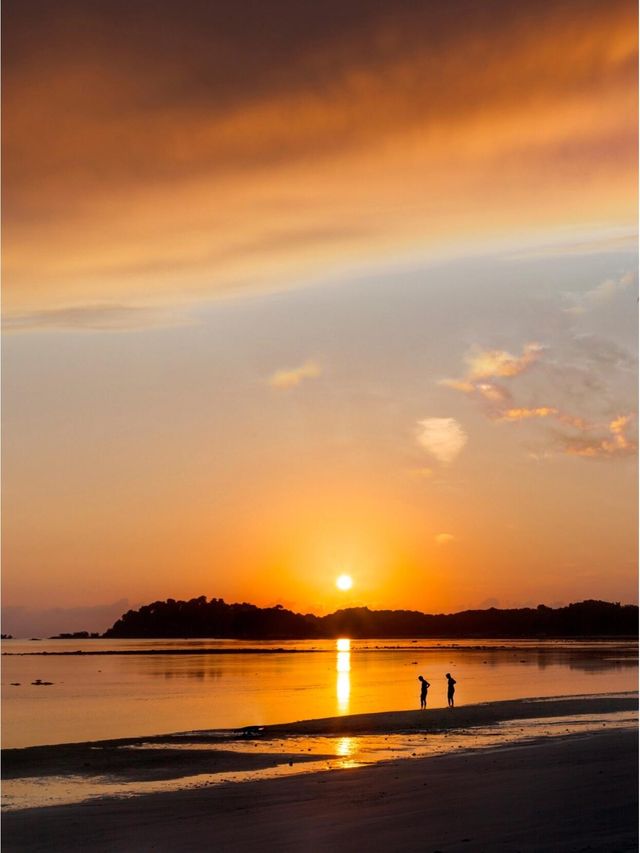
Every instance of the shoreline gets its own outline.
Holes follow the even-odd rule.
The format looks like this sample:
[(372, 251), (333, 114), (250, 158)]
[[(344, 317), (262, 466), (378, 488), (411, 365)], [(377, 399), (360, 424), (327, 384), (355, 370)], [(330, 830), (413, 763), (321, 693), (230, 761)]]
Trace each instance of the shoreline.
[(517, 719), (538, 719), (594, 713), (599, 714), (638, 710), (638, 694), (634, 691), (627, 694), (599, 695), (568, 697), (538, 697), (463, 705), (453, 708), (432, 708), (425, 711), (394, 711), (332, 717), (264, 726), (265, 736), (288, 735), (333, 734), (344, 735), (367, 734), (382, 734), (395, 731), (432, 732), (462, 728), (471, 729)]
[(300, 736), (330, 736), (373, 735), (400, 733), (426, 734), (495, 725), (509, 720), (526, 720), (594, 714), (606, 714), (639, 711), (638, 691), (628, 691), (623, 693), (574, 696), (536, 697), (462, 705), (454, 708), (438, 707), (416, 710), (387, 711), (312, 719), (264, 725), (251, 725), (242, 727), (192, 730), (119, 738), (114, 738), (6, 748), (1, 749), (4, 778), (14, 762), (29, 756), (39, 762), (70, 750), (84, 750), (96, 748), (113, 748), (159, 743), (182, 743), (187, 739), (193, 743), (226, 743), (247, 738), (264, 740)]
[(103, 798), (164, 794), (192, 788), (282, 779), (288, 777), (446, 755), (479, 752), (605, 732), (636, 730), (638, 699), (636, 693), (557, 697), (482, 703), (459, 708), (383, 712), (232, 729), (191, 730), (169, 734), (3, 749), (3, 813), (57, 806), (69, 806)]
[(603, 731), (585, 735), (540, 739), (531, 743), (384, 763), (376, 765), (290, 777), (142, 795), (132, 798), (112, 798), (5, 813), (3, 850), (36, 853), (53, 850), (78, 851), (183, 851), (216, 848), (248, 853), (259, 847), (264, 851), (325, 851), (355, 853), (370, 846), (383, 850), (459, 852), (506, 851), (563, 853), (581, 850), (624, 853), (637, 850), (637, 731)]

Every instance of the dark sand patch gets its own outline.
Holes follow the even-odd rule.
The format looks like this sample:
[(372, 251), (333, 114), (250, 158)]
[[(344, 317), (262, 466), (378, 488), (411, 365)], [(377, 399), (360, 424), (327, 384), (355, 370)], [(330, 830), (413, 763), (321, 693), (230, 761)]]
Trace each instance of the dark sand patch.
[(296, 763), (334, 757), (326, 756), (282, 753), (234, 752), (221, 749), (172, 749), (169, 745), (158, 749), (132, 748), (120, 745), (105, 745), (80, 744), (49, 747), (37, 747), (20, 750), (9, 750), (3, 755), (2, 774), (5, 780), (18, 779), (28, 777), (66, 776), (70, 775), (92, 777), (99, 776), (130, 782), (174, 779), (197, 775), (260, 770), (294, 762)]

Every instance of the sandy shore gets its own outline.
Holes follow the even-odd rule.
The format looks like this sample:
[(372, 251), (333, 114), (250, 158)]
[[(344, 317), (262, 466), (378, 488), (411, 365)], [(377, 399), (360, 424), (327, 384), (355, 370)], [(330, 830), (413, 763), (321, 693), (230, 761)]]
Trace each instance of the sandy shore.
[(551, 740), (492, 752), (451, 755), (292, 778), (154, 795), (127, 800), (111, 800), (6, 814), (3, 821), (3, 851), (110, 851), (202, 851), (211, 849), (241, 853), (288, 851), (356, 853), (367, 849), (429, 853), (470, 853), (474, 851), (521, 853), (576, 853), (580, 851), (620, 853), (637, 850), (637, 736), (634, 732), (604, 732), (600, 734)]
[(453, 709), (443, 708), (428, 709), (424, 711), (404, 711), (351, 715), (314, 720), (304, 720), (295, 723), (265, 727), (265, 734), (278, 735), (300, 735), (323, 734), (346, 735), (385, 733), (400, 731), (421, 731), (432, 732), (489, 725), (513, 719), (540, 719), (553, 717), (608, 713), (638, 709), (638, 697), (634, 694), (615, 696), (555, 697), (542, 699), (514, 700), (461, 706)]
[[(108, 798), (81, 803), (10, 812), (3, 816), (2, 851), (195, 851), (214, 849), (242, 853), (286, 851), (354, 853), (370, 848), (387, 851), (467, 851), (523, 853), (550, 851), (620, 853), (637, 850), (637, 732), (628, 730), (608, 730), (605, 725), (597, 733), (542, 739), (533, 744), (388, 762), (367, 767), (143, 795), (129, 799)], [(602, 697), (596, 696), (492, 703), (457, 709), (382, 713), (302, 722), (264, 728), (260, 737), (278, 741), (278, 754), (257, 751), (253, 754), (225, 752), (220, 733), (189, 733), (189, 743), (207, 743), (206, 751), (181, 750), (171, 746), (185, 736), (157, 737), (162, 749), (121, 749), (154, 739), (142, 739), (9, 750), (2, 754), (4, 779), (75, 774), (126, 779), (170, 779), (197, 773), (265, 768), (286, 760), (287, 736), (407, 732), (413, 734), (482, 726), (505, 720), (628, 711), (638, 708), (636, 696)], [(307, 760), (298, 753), (294, 761)]]

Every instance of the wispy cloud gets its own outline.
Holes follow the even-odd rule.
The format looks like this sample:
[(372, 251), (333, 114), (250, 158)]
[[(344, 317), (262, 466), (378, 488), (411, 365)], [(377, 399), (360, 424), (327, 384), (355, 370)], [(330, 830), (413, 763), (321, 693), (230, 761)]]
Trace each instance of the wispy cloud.
[(629, 251), (637, 249), (638, 239), (636, 230), (624, 227), (610, 229), (606, 232), (588, 229), (581, 238), (570, 240), (561, 240), (554, 242), (530, 246), (508, 254), (509, 258), (515, 260), (524, 260), (534, 258), (573, 256), (600, 254), (607, 252)]
[(505, 384), (496, 380), (510, 380), (525, 372), (541, 358), (544, 349), (539, 343), (532, 342), (525, 344), (520, 355), (514, 355), (506, 350), (475, 348), (464, 358), (468, 369), (462, 378), (440, 379), (439, 384), (482, 401), (488, 416), (499, 419), (505, 417), (505, 412), (515, 412), (512, 394)]
[(632, 283), (634, 279), (634, 273), (630, 271), (616, 278), (609, 278), (603, 281), (595, 287), (581, 294), (569, 293), (564, 296), (571, 304), (563, 309), (565, 313), (576, 315), (584, 314), (612, 301), (616, 296), (627, 289)]
[(569, 455), (587, 458), (605, 458), (634, 455), (637, 451), (637, 440), (629, 435), (633, 420), (633, 416), (629, 414), (616, 417), (608, 425), (607, 434), (603, 436), (583, 435), (569, 438), (565, 436), (562, 441), (564, 452)]
[[(609, 399), (609, 387), (616, 388), (615, 374), (628, 375), (634, 366), (633, 360), (616, 346), (585, 336), (576, 339), (563, 360), (546, 357), (544, 348), (538, 344), (527, 344), (518, 357), (502, 350), (477, 350), (465, 359), (469, 369), (463, 378), (441, 380), (440, 384), (476, 400), (488, 418), (497, 423), (542, 422), (547, 423), (546, 446), (536, 450), (534, 456), (539, 460), (560, 453), (587, 458), (610, 458), (628, 456), (637, 452), (637, 442), (631, 434), (634, 419), (629, 415), (611, 414), (629, 407), (614, 403), (614, 395)], [(607, 299), (616, 289), (628, 286), (631, 277), (623, 277), (612, 284), (610, 279), (593, 292), (593, 299)], [(536, 383), (523, 379), (513, 380), (537, 362)], [(590, 411), (588, 416), (565, 410), (567, 400)], [(517, 400), (515, 394), (516, 389), (520, 398), (527, 396), (529, 400)], [(600, 406), (600, 412), (594, 404), (594, 399)]]
[(445, 546), (456, 540), (453, 534), (443, 532), (438, 534), (434, 538), (434, 540), (438, 546)]
[(467, 434), (455, 418), (428, 418), (418, 422), (417, 433), (417, 442), (429, 453), (440, 462), (447, 464), (453, 461), (460, 453), (468, 441)]
[(318, 363), (310, 360), (297, 367), (286, 369), (277, 370), (267, 380), (268, 384), (273, 388), (284, 390), (296, 387), (306, 379), (316, 378), (321, 375), (322, 369)]
[(542, 406), (531, 408), (510, 408), (502, 412), (499, 419), (505, 421), (515, 421), (536, 418), (545, 418), (560, 415), (559, 411), (554, 407)]
[(504, 350), (497, 349), (491, 350), (477, 350), (470, 353), (466, 359), (468, 367), (467, 380), (472, 381), (486, 378), (507, 377), (517, 376), (528, 368), (539, 359), (543, 349), (540, 344), (533, 342), (525, 344), (521, 355), (515, 356)]
[(108, 331), (133, 331), (145, 328), (190, 325), (193, 321), (185, 312), (161, 307), (128, 305), (124, 304), (98, 304), (94, 305), (77, 305), (56, 309), (6, 314), (2, 321), (3, 331), (12, 332), (42, 331), (49, 330)]
[[(633, 419), (631, 415), (618, 416), (605, 424), (592, 423), (582, 418), (568, 414), (550, 405), (531, 408), (520, 408), (508, 409), (501, 414), (500, 421), (513, 422), (531, 419), (550, 419), (568, 429), (568, 432), (562, 433), (559, 442), (564, 454), (589, 458), (633, 455), (637, 450), (637, 443), (629, 434)], [(539, 453), (536, 458), (543, 458)]]
[(504, 387), (494, 382), (475, 382), (468, 379), (442, 379), (438, 384), (469, 395), (476, 395), (491, 403), (501, 403), (509, 401), (511, 398), (510, 392)]

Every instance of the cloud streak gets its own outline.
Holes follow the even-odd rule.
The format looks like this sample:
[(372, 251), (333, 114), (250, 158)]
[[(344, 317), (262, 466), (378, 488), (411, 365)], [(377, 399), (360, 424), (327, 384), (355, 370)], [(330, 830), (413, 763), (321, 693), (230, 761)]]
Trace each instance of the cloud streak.
[(286, 369), (277, 370), (268, 378), (267, 382), (270, 387), (280, 390), (286, 390), (297, 387), (305, 380), (319, 377), (323, 371), (317, 362), (310, 360), (297, 367)]
[(542, 418), (555, 417), (561, 414), (556, 407), (543, 406), (531, 408), (513, 408), (502, 411), (498, 420), (507, 421), (513, 421), (524, 420), (534, 418)]
[(56, 330), (99, 331), (132, 331), (147, 328), (189, 325), (194, 322), (184, 311), (150, 306), (138, 306), (118, 304), (102, 304), (98, 305), (79, 305), (49, 310), (7, 313), (3, 318), (2, 325), (3, 331), (12, 332)]
[(584, 314), (610, 302), (619, 294), (625, 291), (632, 283), (634, 279), (634, 274), (630, 271), (616, 278), (609, 278), (603, 281), (595, 287), (582, 294), (566, 294), (565, 296), (573, 304), (563, 309), (565, 313), (576, 315)]

